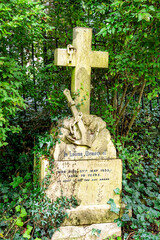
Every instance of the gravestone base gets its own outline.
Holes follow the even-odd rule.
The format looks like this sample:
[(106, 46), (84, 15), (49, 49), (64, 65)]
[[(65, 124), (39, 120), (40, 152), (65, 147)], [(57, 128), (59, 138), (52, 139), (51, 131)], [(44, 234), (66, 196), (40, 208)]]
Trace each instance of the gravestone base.
[[(70, 198), (75, 197), (78, 203), (78, 207), (67, 210), (68, 216), (64, 221), (62, 226), (60, 228), (60, 232), (55, 232), (51, 240), (56, 240), (75, 239), (79, 240), (100, 239), (104, 239), (110, 236), (121, 236), (121, 228), (113, 221), (121, 216), (124, 208), (121, 204), (122, 176), (122, 161), (116, 157), (116, 151), (109, 132), (106, 128), (106, 123), (101, 119), (93, 115), (83, 115), (83, 120), (87, 130), (90, 135), (90, 139), (91, 147), (78, 145), (68, 141), (70, 140), (74, 142), (73, 138), (67, 138), (70, 133), (70, 128), (74, 120), (73, 118), (69, 119), (68, 118), (59, 123), (60, 130), (59, 135), (60, 141), (56, 143), (51, 152), (54, 162), (53, 173), (50, 179), (50, 183), (46, 191), (47, 196), (53, 201), (60, 197), (65, 197)], [(41, 180), (45, 179), (48, 170), (49, 162), (45, 157), (41, 159)], [(120, 210), (117, 214), (111, 210), (111, 205), (106, 203), (111, 199), (115, 201), (116, 207)], [(100, 236), (96, 236), (97, 232), (101, 232)], [(97, 229), (94, 235), (93, 229)], [(117, 194), (117, 189), (120, 194)]]
[[(65, 196), (69, 198), (74, 195), (79, 203), (78, 207), (66, 210), (68, 216), (60, 228), (60, 232), (56, 231), (51, 240), (66, 240), (70, 239), (81, 240), (104, 239), (110, 236), (121, 236), (121, 228), (117, 226), (117, 223), (114, 223), (114, 219), (121, 217), (124, 207), (121, 203), (120, 195), (115, 194), (114, 189), (119, 188), (121, 192), (122, 186), (122, 160), (115, 158), (107, 158), (105, 154), (98, 155), (98, 154), (89, 152), (90, 156), (89, 157), (84, 154), (78, 156), (74, 156), (77, 154), (71, 154), (70, 158), (65, 160), (69, 155), (64, 154), (63, 160), (56, 160), (53, 168), (54, 173), (51, 179), (50, 184), (46, 192), (48, 197), (54, 201), (58, 197)], [(111, 211), (110, 210), (110, 205), (106, 203), (112, 198), (116, 204), (116, 207), (120, 209), (119, 215)], [(43, 159), (41, 165), (44, 171), (50, 163), (47, 160)], [(92, 234), (92, 229), (102, 230), (99, 237)], [(75, 157), (80, 159), (75, 160)]]
[[(106, 238), (111, 236), (115, 236), (116, 237), (121, 236), (121, 228), (116, 225), (118, 224), (114, 223), (102, 223), (100, 224), (96, 224), (80, 226), (64, 226), (60, 227), (60, 232), (58, 231), (56, 231), (51, 240), (102, 240)], [(100, 230), (101, 231), (99, 236), (96, 236), (96, 232), (94, 235), (92, 229)]]

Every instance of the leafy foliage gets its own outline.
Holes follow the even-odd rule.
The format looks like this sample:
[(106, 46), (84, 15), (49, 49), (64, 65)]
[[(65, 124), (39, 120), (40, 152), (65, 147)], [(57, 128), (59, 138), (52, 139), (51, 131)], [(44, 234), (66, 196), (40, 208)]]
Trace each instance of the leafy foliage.
[(99, 237), (101, 232), (101, 231), (102, 230), (93, 228), (91, 234), (96, 236)]
[(14, 181), (9, 184), (5, 182), (0, 186), (3, 194), (1, 197), (0, 209), (1, 216), (1, 220), (0, 227), (1, 235), (5, 239), (12, 239), (16, 240), (25, 239), (34, 239), (38, 238), (43, 239), (49, 239), (46, 237), (51, 237), (54, 232), (60, 225), (64, 219), (67, 215), (65, 211), (68, 208), (77, 206), (77, 202), (73, 196), (71, 200), (64, 197), (58, 199), (53, 203), (46, 196), (44, 190), (32, 183), (31, 174), (27, 173), (24, 178), (20, 177), (21, 176), (14, 177)]
[[(152, 132), (153, 135), (151, 136), (150, 127), (154, 127), (152, 122), (148, 122), (148, 126), (149, 132), (147, 129), (144, 133), (144, 125), (146, 128), (146, 117), (144, 118), (141, 117), (136, 121), (138, 129), (141, 121), (141, 130), (139, 130), (139, 135), (134, 137), (132, 141), (129, 138), (128, 144), (133, 146), (134, 150), (140, 152), (141, 156), (138, 163), (134, 165), (135, 169), (130, 165), (130, 159), (129, 152), (124, 151), (124, 147), (120, 155), (122, 156), (124, 169), (123, 170), (123, 201), (127, 206), (124, 214), (121, 219), (117, 219), (116, 222), (122, 226), (126, 226), (124, 227), (130, 229), (135, 232), (134, 239), (159, 239), (158, 229), (160, 225), (159, 218), (160, 216), (159, 199), (160, 196), (158, 191), (160, 182), (159, 167), (159, 154), (157, 150), (160, 142), (159, 136), (157, 132)], [(133, 214), (131, 218), (129, 218), (128, 213), (129, 209), (133, 211)], [(151, 115), (156, 114), (153, 112), (149, 114), (152, 119)], [(144, 113), (141, 114), (144, 115)]]
[[(158, 65), (159, 43), (158, 39), (159, 9), (158, 1), (152, 0), (135, 0), (131, 1), (115, 0), (83, 0), (36, 1), (18, 0), (12, 1), (4, 0), (0, 3), (0, 109), (0, 137), (1, 185), (2, 193), (0, 203), (2, 207), (2, 217), (0, 225), (0, 237), (8, 239), (28, 239), (47, 240), (59, 226), (66, 214), (64, 209), (76, 204), (75, 199), (57, 199), (56, 203), (51, 203), (42, 190), (33, 180), (38, 181), (39, 177), (38, 168), (39, 164), (38, 159), (41, 155), (49, 157), (49, 148), (55, 144), (48, 132), (55, 136), (56, 132), (55, 127), (57, 120), (69, 114), (62, 92), (66, 87), (70, 88), (71, 68), (59, 67), (54, 66), (54, 49), (58, 47), (63, 48), (72, 41), (72, 29), (77, 26), (93, 28), (93, 35), (92, 46), (93, 50), (109, 51), (109, 68), (104, 70), (100, 69), (92, 69), (91, 113), (98, 115), (105, 120), (114, 140), (119, 156), (123, 161), (123, 201), (127, 205), (126, 210), (121, 219), (116, 219), (117, 223), (123, 226), (125, 240), (130, 234), (134, 234), (134, 239), (158, 239), (159, 215), (159, 155), (157, 150), (159, 145), (159, 80)], [(117, 211), (114, 202), (110, 199), (111, 209)], [(132, 208), (133, 214), (131, 219), (128, 215), (128, 211)], [(51, 158), (50, 172), (54, 163)], [(46, 185), (49, 181), (49, 174), (45, 180)], [(92, 234), (99, 234), (96, 228)], [(33, 165), (37, 165), (37, 170), (33, 170)], [(119, 194), (119, 190), (115, 188), (115, 194)]]
[(118, 214), (120, 210), (120, 208), (117, 208), (115, 203), (114, 200), (115, 199), (108, 199), (110, 200), (106, 203), (111, 205), (111, 207), (110, 211), (114, 212), (114, 213)]
[(16, 133), (20, 131), (20, 127), (18, 125), (12, 124), (10, 123), (10, 119), (16, 117), (16, 113), (26, 106), (23, 99), (19, 93), (19, 89), (21, 84), (16, 80), (17, 81), (14, 81), (14, 77), (19, 70), (16, 66), (16, 64), (13, 59), (9, 59), (1, 56), (0, 61), (1, 68), (0, 73), (1, 80), (0, 87), (0, 147), (7, 145), (6, 139), (7, 137), (7, 133), (9, 132)]

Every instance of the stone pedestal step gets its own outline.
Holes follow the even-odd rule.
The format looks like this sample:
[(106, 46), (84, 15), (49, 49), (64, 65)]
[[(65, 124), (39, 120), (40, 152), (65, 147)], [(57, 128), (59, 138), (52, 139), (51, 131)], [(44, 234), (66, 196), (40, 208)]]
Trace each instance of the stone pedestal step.
[(120, 210), (119, 214), (113, 213), (115, 212), (110, 211), (110, 205), (106, 204), (104, 205), (98, 205), (82, 206), (78, 206), (78, 207), (67, 210), (68, 216), (68, 218), (66, 218), (63, 224), (63, 226), (73, 226), (86, 225), (104, 223), (109, 223), (114, 222), (114, 219), (116, 219), (121, 216), (124, 211), (124, 209), (125, 205), (123, 203), (120, 207), (120, 205), (115, 206), (120, 209)]
[[(116, 237), (121, 236), (121, 228), (116, 225), (118, 224), (114, 223), (102, 223), (100, 224), (94, 224), (87, 226), (64, 226), (60, 227), (60, 232), (58, 231), (56, 231), (51, 240), (102, 240), (106, 238), (111, 236), (115, 236)], [(94, 230), (92, 229), (96, 229), (97, 230), (94, 234)], [(98, 234), (98, 232), (100, 232), (99, 236), (97, 236)]]

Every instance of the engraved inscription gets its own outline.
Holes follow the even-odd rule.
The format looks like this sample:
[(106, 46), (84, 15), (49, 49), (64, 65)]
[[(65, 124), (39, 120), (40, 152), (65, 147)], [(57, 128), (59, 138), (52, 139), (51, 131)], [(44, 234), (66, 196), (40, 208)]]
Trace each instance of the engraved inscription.
[(106, 198), (109, 199), (110, 198), (115, 199), (115, 202), (119, 203), (119, 195), (115, 195), (113, 190), (118, 187), (120, 190), (121, 188), (122, 165), (122, 161), (119, 159), (99, 159), (99, 160), (91, 158), (92, 159), (85, 159), (83, 158), (79, 160), (67, 160), (55, 161), (53, 170), (54, 172), (51, 184), (47, 191), (49, 197), (50, 195), (54, 201), (57, 197), (64, 196), (69, 197), (74, 196), (78, 199), (78, 203), (82, 206), (95, 205), (101, 205), (106, 204)]
[[(63, 170), (57, 169), (57, 173), (59, 174), (60, 178), (62, 178), (64, 183), (75, 182), (80, 182), (85, 181), (83, 182), (96, 181), (109, 181), (110, 179), (110, 174), (112, 171), (112, 169), (106, 168), (102, 168), (98, 169), (96, 168), (94, 169), (89, 169), (91, 170), (85, 169), (81, 169)], [(60, 182), (61, 182), (61, 180), (57, 181)]]
[(105, 155), (107, 154), (105, 150), (101, 155), (100, 152), (85, 151), (85, 153), (81, 152), (73, 152), (69, 151), (69, 153), (64, 152), (64, 157), (71, 157), (69, 158), (76, 157), (83, 157), (94, 156), (98, 156), (99, 157), (100, 155), (107, 156)]

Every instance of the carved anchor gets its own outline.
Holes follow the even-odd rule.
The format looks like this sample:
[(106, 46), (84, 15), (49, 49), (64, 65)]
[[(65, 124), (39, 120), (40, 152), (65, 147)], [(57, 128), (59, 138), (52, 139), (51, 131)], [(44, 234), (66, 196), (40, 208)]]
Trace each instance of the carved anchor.
[[(75, 121), (74, 122), (74, 123), (70, 125), (70, 129), (71, 133), (75, 138), (74, 138), (70, 136), (66, 136), (67, 140), (76, 145), (86, 146), (91, 147), (90, 135), (88, 133), (86, 129), (82, 120), (82, 113), (79, 113), (75, 105), (75, 103), (72, 99), (70, 93), (71, 92), (67, 89), (65, 89), (64, 92), (63, 92), (68, 102), (68, 104), (71, 109), (71, 111)], [(81, 139), (77, 139), (76, 136), (76, 129), (74, 127), (76, 123), (81, 134)]]

